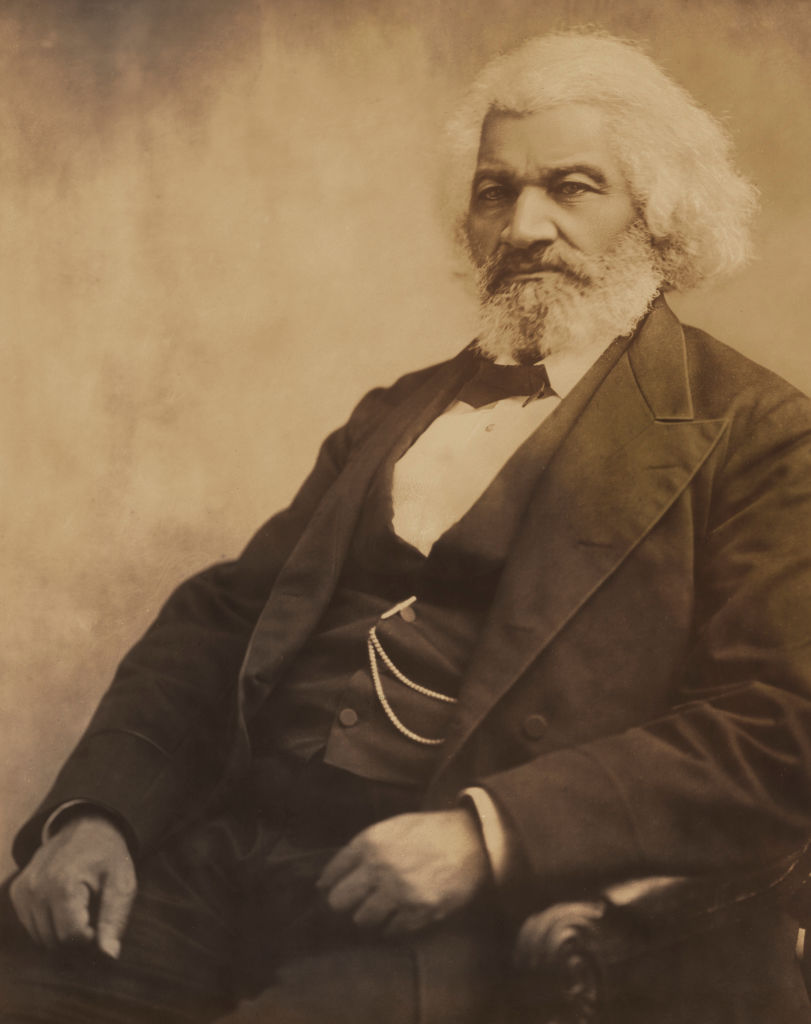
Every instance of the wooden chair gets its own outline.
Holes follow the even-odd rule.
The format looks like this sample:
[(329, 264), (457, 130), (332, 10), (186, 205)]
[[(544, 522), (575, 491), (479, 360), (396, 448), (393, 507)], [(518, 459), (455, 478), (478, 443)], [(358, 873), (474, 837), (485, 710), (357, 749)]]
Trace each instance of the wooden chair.
[(722, 878), (649, 878), (608, 887), (593, 900), (556, 904), (528, 918), (519, 932), (515, 953), (515, 1005), (506, 1011), (505, 1024), (625, 1024), (639, 1020), (651, 1024), (660, 1019), (642, 1009), (652, 989), (661, 983), (667, 988), (671, 961), (680, 943), (695, 942), (697, 936), (757, 919), (757, 915), (780, 907), (791, 915), (800, 925), (797, 946), (806, 987), (811, 993), (811, 956), (803, 958), (806, 924), (811, 928), (811, 841), (804, 850), (764, 869)]

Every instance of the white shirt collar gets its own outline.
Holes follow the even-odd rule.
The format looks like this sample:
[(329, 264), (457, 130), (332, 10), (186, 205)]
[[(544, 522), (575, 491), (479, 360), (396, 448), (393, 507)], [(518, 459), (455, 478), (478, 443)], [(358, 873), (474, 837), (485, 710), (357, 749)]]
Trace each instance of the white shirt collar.
[[(557, 352), (550, 355), (542, 362), (546, 368), (552, 390), (561, 398), (566, 397), (569, 393), (608, 347), (611, 342), (600, 339), (585, 347)], [(501, 363), (500, 359), (496, 361)]]
[(563, 399), (567, 395), (609, 346), (612, 340), (606, 341), (602, 339), (582, 349), (566, 350), (548, 356), (544, 361), (552, 389)]

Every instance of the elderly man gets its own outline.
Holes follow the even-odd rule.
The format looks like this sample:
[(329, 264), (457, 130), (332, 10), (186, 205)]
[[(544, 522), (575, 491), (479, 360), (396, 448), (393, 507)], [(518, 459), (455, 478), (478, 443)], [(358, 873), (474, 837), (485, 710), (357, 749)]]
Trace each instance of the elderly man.
[[(754, 192), (730, 167), (727, 142), (719, 126), (637, 49), (602, 35), (571, 33), (537, 39), (485, 69), (453, 127), (458, 220), (482, 296), (478, 340), (457, 357), (367, 394), (344, 427), (329, 437), (294, 503), (262, 528), (237, 561), (208, 570), (180, 587), (123, 664), (79, 745), (14, 847), (22, 869), (10, 885), (4, 1021), (202, 1021), (333, 1022), (494, 1021), (516, 924), (529, 911), (627, 877), (710, 872), (764, 863), (801, 846), (811, 828), (811, 557), (811, 414), (807, 400), (784, 382), (695, 329), (681, 327), (660, 294), (732, 269), (743, 260)], [(666, 1020), (788, 1022), (811, 1018), (789, 958), (792, 930), (776, 917), (695, 944), (704, 970)]]

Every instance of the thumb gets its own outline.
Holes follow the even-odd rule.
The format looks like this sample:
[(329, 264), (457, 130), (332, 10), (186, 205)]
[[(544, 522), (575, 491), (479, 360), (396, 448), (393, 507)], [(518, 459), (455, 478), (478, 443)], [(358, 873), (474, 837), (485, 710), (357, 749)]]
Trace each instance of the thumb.
[(118, 959), (121, 951), (121, 940), (129, 915), (136, 891), (135, 877), (131, 862), (128, 860), (109, 872), (103, 884), (101, 890), (96, 932), (97, 945), (102, 952), (114, 959)]

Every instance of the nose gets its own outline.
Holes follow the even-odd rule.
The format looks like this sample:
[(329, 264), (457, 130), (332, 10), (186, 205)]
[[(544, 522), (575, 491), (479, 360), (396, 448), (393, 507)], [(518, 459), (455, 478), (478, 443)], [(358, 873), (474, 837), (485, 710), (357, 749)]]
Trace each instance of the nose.
[(514, 248), (526, 248), (539, 242), (553, 242), (558, 236), (558, 231), (554, 217), (554, 202), (541, 187), (533, 186), (525, 186), (518, 195), (513, 208), (511, 217), (503, 232), (503, 240)]

